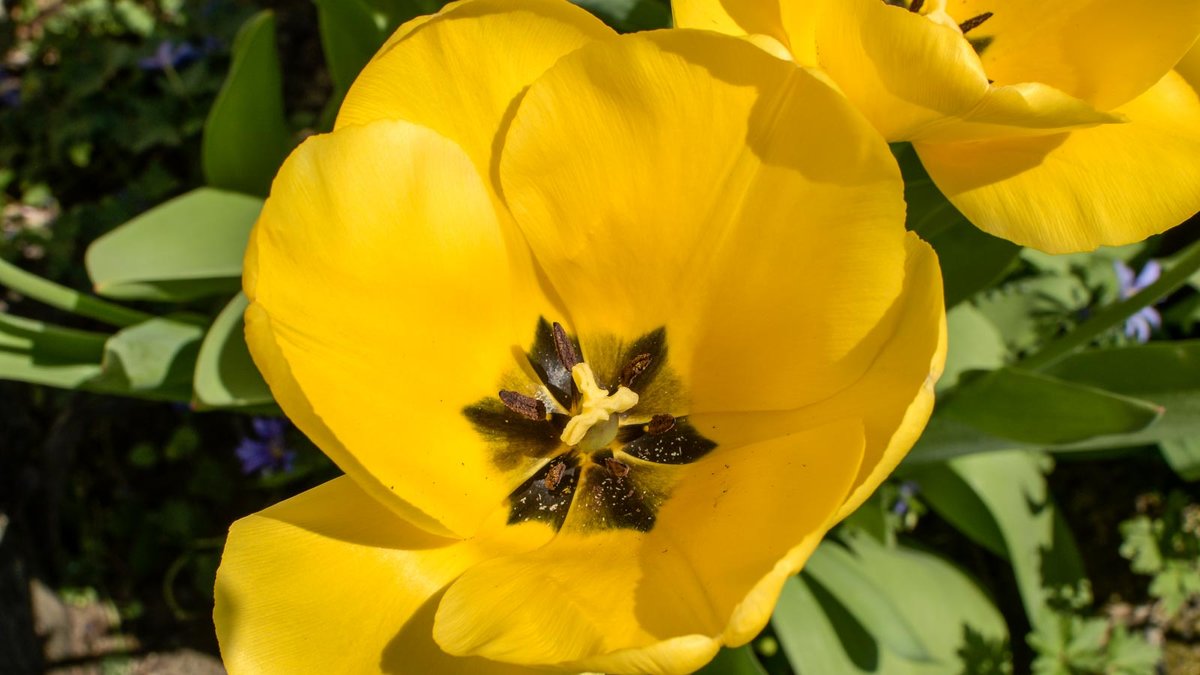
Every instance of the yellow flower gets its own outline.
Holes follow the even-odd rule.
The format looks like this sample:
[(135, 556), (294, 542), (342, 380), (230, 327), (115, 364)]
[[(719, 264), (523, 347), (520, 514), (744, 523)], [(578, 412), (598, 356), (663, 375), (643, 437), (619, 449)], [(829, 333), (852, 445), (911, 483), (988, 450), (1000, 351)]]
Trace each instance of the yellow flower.
[(253, 235), (246, 262), (247, 338), (256, 361), (288, 416), (348, 474), (233, 525), (217, 580), (216, 626), (225, 662), (232, 673), (507, 673), (533, 666), (613, 672), (691, 672), (724, 645), (743, 644), (766, 624), (783, 581), (800, 568), (828, 528), (862, 502), (896, 465), (925, 426), (944, 356), (944, 316), (938, 262), (928, 246), (903, 230), (902, 182), (885, 143), (825, 81), (729, 36), (683, 30), (617, 37), (586, 12), (558, 0), (473, 0), (405, 26), (375, 57), (349, 94), (334, 133), (309, 139), (284, 163)]
[(798, 63), (822, 68), (889, 141), (911, 141), (937, 187), (976, 226), (999, 237), (1054, 253), (1130, 243), (1175, 226), (1200, 210), (1200, 108), (1194, 76), (1190, 83), (1173, 69), (1200, 34), (1200, 1), (1164, 0), (1149, 7), (1111, 0), (675, 0), (676, 25), (710, 29), (736, 35), (753, 34)]

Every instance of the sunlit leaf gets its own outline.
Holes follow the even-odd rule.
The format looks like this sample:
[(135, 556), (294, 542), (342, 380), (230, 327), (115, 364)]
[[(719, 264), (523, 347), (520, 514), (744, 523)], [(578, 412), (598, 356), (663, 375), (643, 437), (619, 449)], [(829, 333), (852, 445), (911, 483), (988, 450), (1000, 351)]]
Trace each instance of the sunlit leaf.
[(196, 403), (206, 407), (244, 407), (269, 405), (274, 402), (270, 391), (252, 360), (244, 340), (243, 313), (247, 305), (246, 295), (239, 293), (220, 313), (206, 334), (196, 363), (194, 385)]

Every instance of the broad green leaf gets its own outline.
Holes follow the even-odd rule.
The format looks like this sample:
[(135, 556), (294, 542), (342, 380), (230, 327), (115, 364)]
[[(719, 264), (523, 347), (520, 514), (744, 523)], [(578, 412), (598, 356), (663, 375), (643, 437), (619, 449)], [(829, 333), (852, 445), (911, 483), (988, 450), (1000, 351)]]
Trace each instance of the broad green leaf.
[(962, 385), (941, 407), (941, 414), (997, 437), (1030, 443), (1047, 445), (1071, 443), (1106, 435), (1138, 432), (1157, 420), (1163, 410), (1155, 404), (1091, 387), (1013, 368), (1005, 368), (986, 373)]
[(97, 294), (122, 299), (184, 301), (215, 294), (232, 293), (239, 288), (244, 254), (250, 231), (262, 207), (260, 198), (208, 188), (201, 188), (171, 200), (120, 226), (96, 240), (88, 249), (85, 262)]
[(874, 638), (862, 623), (823, 586), (805, 575), (785, 581), (772, 621), (779, 642), (794, 669), (802, 675), (873, 673), (880, 675), (959, 675), (963, 673), (999, 673), (1008, 658), (1005, 646), (1007, 635), (1004, 620), (975, 583), (955, 567), (933, 555), (910, 549), (888, 547), (863, 534), (851, 533), (846, 537), (850, 550), (887, 598), (902, 613), (904, 621), (916, 629), (922, 642), (931, 650), (930, 661), (913, 661), (898, 655)]
[(1004, 342), (995, 328), (987, 318), (970, 304), (960, 304), (947, 313), (948, 351), (944, 372), (937, 384), (938, 393), (951, 388), (958, 383), (961, 374), (969, 370), (993, 370), (1003, 366), (1007, 352)]
[(1187, 481), (1195, 481), (1200, 480), (1200, 438), (1192, 437), (1183, 437), (1164, 440), (1160, 444), (1160, 450), (1165, 460), (1180, 477)]
[(904, 471), (904, 477), (918, 483), (922, 500), (954, 527), (973, 541), (1001, 557), (1005, 557), (1007, 553), (1003, 537), (995, 520), (988, 510), (987, 506), (955, 470), (945, 462), (918, 465)]
[(196, 364), (194, 382), (194, 391), (196, 402), (205, 407), (245, 407), (270, 405), (274, 402), (271, 393), (251, 358), (244, 340), (243, 314), (248, 302), (245, 294), (239, 293), (220, 313), (205, 336)]
[(158, 317), (122, 330), (110, 338), (106, 346), (101, 375), (92, 383), (97, 387), (140, 395), (188, 401), (192, 390), (191, 379), (204, 330), (202, 326), (186, 318)]
[(698, 675), (767, 675), (750, 646), (746, 645), (738, 648), (723, 648), (711, 662), (703, 668), (697, 671)]
[(361, 70), (382, 44), (387, 35), (383, 17), (361, 0), (316, 0), (321, 40), (326, 62), (334, 86), (333, 98), (338, 101), (342, 99)]
[(436, 13), (446, 4), (445, 0), (364, 0), (372, 9), (384, 17), (386, 21), (386, 28), (385, 33), (389, 34), (398, 26), (418, 16)]
[(85, 363), (55, 360), (37, 357), (29, 353), (25, 353), (0, 350), (0, 379), (19, 381), (67, 389), (90, 389), (89, 383), (101, 373), (101, 366), (97, 363)]
[(977, 496), (993, 519), (1001, 534), (1029, 620), (1034, 627), (1046, 618), (1051, 608), (1088, 604), (1086, 575), (1076, 545), (1050, 497), (1042, 470), (1044, 460), (1027, 451), (1015, 450), (962, 457), (948, 463), (948, 468), (956, 473)]
[(892, 652), (914, 661), (928, 661), (931, 657), (914, 629), (909, 623), (856, 558), (835, 542), (826, 540), (814, 553), (805, 566), (805, 571), (855, 617), (872, 636)]
[(205, 124), (202, 148), (202, 162), (205, 176), (209, 186), (261, 196), (266, 196), (273, 176), (293, 144), (284, 112), (281, 68), (275, 44), (275, 18), (270, 11), (265, 10), (254, 15), (243, 25), (234, 41), (230, 71), (210, 111)]

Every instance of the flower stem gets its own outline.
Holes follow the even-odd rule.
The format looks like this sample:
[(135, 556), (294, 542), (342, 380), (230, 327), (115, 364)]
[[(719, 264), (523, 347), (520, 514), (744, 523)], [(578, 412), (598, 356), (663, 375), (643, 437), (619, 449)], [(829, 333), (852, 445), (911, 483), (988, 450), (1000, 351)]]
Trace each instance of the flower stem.
[(1182, 252), (1169, 269), (1165, 269), (1159, 280), (1129, 298), (1113, 304), (1098, 312), (1074, 330), (1018, 364), (1023, 369), (1034, 371), (1047, 369), (1086, 345), (1142, 308), (1154, 304), (1184, 284), (1200, 267), (1200, 242), (1196, 242)]
[(0, 286), (5, 286), (28, 297), (60, 309), (120, 327), (130, 326), (151, 319), (152, 315), (83, 294), (23, 270), (0, 258)]

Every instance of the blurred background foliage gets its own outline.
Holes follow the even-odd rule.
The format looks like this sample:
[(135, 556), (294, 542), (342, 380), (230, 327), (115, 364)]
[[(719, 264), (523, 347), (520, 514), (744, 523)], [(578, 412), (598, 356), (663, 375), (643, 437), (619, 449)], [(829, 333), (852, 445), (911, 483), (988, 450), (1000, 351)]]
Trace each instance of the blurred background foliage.
[[(211, 622), (212, 582), (229, 522), (337, 475), (327, 459), (281, 419), (242, 342), (239, 274), (246, 237), (279, 162), (304, 136), (329, 129), (341, 98), (377, 45), (403, 20), (439, 9), (440, 0), (6, 0), (0, 4), (0, 566), (0, 672), (220, 672)], [(937, 192), (908, 147), (897, 145), (910, 207), (909, 225), (939, 249), (945, 278), (952, 349), (934, 420), (897, 475), (823, 544), (803, 573), (787, 582), (771, 625), (748, 646), (724, 651), (704, 672), (736, 674), (1083, 674), (1200, 673), (1200, 349), (1200, 223), (1192, 222), (1136, 246), (1051, 257), (990, 237), (968, 224)], [(620, 31), (666, 27), (670, 9), (664, 0), (577, 0)]]

